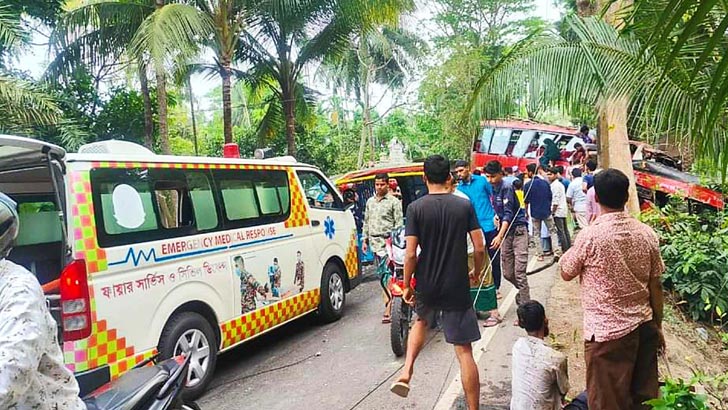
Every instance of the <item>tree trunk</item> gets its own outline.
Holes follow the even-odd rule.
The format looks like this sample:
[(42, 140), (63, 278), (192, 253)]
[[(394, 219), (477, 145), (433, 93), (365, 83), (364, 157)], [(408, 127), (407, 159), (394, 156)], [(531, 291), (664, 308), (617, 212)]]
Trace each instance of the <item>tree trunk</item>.
[(231, 143), (233, 142), (232, 131), (232, 115), (231, 92), (230, 58), (223, 56), (221, 63), (222, 66), (220, 74), (222, 78), (222, 90), (223, 112), (223, 131), (225, 144)]
[[(628, 209), (634, 216), (640, 212), (631, 155), (627, 125), (630, 101), (628, 97), (607, 97), (599, 103), (599, 120), (598, 127), (599, 135), (598, 148), (599, 162), (603, 168), (615, 168), (626, 174), (630, 181)], [(631, 2), (631, 0), (621, 0), (611, 4), (604, 17), (607, 22), (618, 29), (623, 22), (618, 12), (620, 10)], [(599, 2), (598, 7), (603, 9), (604, 5), (603, 0)], [(610, 85), (606, 84), (607, 93)]]
[(576, 0), (577, 15), (581, 17), (587, 17), (595, 15), (597, 7), (596, 1), (588, 0)]
[(295, 96), (291, 85), (287, 84), (283, 86), (283, 101), (282, 101), (284, 110), (286, 126), (287, 154), (295, 157), (297, 151), (295, 141)]
[[(367, 150), (367, 146), (371, 144), (372, 140), (371, 129), (371, 111), (369, 95), (369, 72), (367, 69), (362, 82), (362, 126), (360, 143), (357, 164), (360, 169), (364, 164), (364, 156)], [(370, 157), (371, 160), (374, 157)]]
[(159, 141), (162, 154), (167, 155), (171, 155), (171, 151), (169, 143), (168, 130), (167, 104), (166, 81), (166, 75), (162, 68), (156, 68), (157, 91), (159, 126)]
[(604, 168), (615, 168), (625, 173), (630, 180), (630, 184), (628, 208), (629, 212), (635, 215), (640, 211), (630, 150), (627, 126), (629, 99), (625, 97), (608, 98), (599, 106), (600, 127), (599, 144), (601, 148), (600, 164)]
[(190, 76), (187, 76), (187, 85), (189, 96), (191, 114), (191, 118), (192, 126), (195, 155), (199, 155), (198, 147), (198, 143), (196, 121), (196, 116), (194, 104), (194, 97), (191, 85)]
[(148, 84), (147, 69), (143, 62), (139, 61), (139, 76), (141, 92), (143, 98), (144, 112), (144, 144), (149, 150), (154, 150), (153, 125), (153, 119), (151, 98)]

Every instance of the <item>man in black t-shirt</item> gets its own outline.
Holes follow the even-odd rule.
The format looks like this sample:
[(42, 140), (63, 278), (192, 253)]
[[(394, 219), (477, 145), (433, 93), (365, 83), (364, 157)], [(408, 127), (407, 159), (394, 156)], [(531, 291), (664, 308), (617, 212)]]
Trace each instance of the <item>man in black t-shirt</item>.
[[(405, 234), (407, 245), (405, 262), (403, 298), (406, 303), (415, 305), (417, 319), (409, 335), (405, 365), (400, 378), (391, 387), (392, 392), (403, 397), (408, 395), (415, 360), (424, 345), (429, 323), (433, 323), (438, 312), (442, 311), (441, 325), (447, 342), (453, 344), (460, 364), (463, 385), (470, 410), (478, 409), (480, 384), (477, 366), (473, 358), (471, 343), (480, 339), (477, 317), (472, 306), (469, 292), (468, 259), (466, 237), (468, 233), (474, 245), (474, 272), (480, 272), (484, 259), (484, 245), (483, 235), (471, 203), (450, 193), (448, 182), (451, 177), (449, 161), (441, 156), (435, 155), (426, 159), (424, 166), (425, 180), (429, 193), (408, 206)], [(408, 286), (416, 269), (416, 292)], [(418, 259), (417, 254), (418, 246), (422, 250)]]

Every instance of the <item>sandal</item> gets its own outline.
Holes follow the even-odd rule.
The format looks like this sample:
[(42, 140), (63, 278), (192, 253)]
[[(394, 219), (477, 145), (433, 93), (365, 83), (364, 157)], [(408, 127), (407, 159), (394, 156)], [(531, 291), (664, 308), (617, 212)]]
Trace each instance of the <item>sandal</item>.
[(391, 322), (391, 317), (387, 315), (386, 315), (382, 317), (382, 324), (390, 324)]
[(491, 316), (484, 322), (484, 327), (488, 328), (490, 327), (494, 327), (498, 325), (502, 322), (502, 319)]
[(393, 383), (390, 388), (391, 392), (403, 398), (407, 398), (410, 388), (409, 384), (405, 382), (399, 381), (394, 383)]

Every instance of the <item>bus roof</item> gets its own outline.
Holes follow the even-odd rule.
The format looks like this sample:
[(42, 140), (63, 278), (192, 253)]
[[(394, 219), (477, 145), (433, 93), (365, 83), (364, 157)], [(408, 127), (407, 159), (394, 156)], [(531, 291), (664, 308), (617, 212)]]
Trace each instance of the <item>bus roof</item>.
[(335, 183), (339, 185), (352, 182), (356, 182), (372, 178), (377, 174), (383, 173), (392, 174), (395, 176), (401, 176), (401, 174), (416, 174), (421, 175), (423, 172), (423, 163), (408, 163), (410, 164), (394, 165), (388, 165), (349, 172), (336, 180)]
[(481, 127), (492, 127), (516, 129), (533, 130), (564, 134), (576, 134), (579, 130), (576, 128), (547, 124), (526, 120), (515, 120), (506, 119), (502, 120), (486, 120), (481, 122)]

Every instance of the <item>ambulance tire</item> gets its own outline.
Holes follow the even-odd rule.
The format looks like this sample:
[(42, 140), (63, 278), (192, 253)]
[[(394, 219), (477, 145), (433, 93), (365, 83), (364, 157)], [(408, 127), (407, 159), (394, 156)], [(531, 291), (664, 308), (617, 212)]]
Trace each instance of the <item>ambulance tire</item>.
[(324, 267), (321, 283), (320, 303), (318, 310), (319, 316), (322, 322), (327, 323), (333, 322), (341, 318), (344, 309), (346, 296), (342, 271), (338, 263), (330, 262)]
[[(217, 360), (218, 342), (212, 327), (208, 321), (200, 314), (193, 312), (182, 312), (175, 315), (168, 321), (160, 338), (159, 352), (162, 359), (167, 359), (181, 353), (181, 349), (189, 345), (189, 340), (196, 340), (197, 344), (193, 348), (191, 361), (197, 361), (198, 365), (195, 373), (190, 363), (190, 372), (194, 372), (192, 376), (193, 387), (186, 386), (183, 391), (182, 396), (184, 400), (194, 400), (202, 395), (213, 378)], [(204, 368), (204, 374), (200, 377), (199, 371)]]

